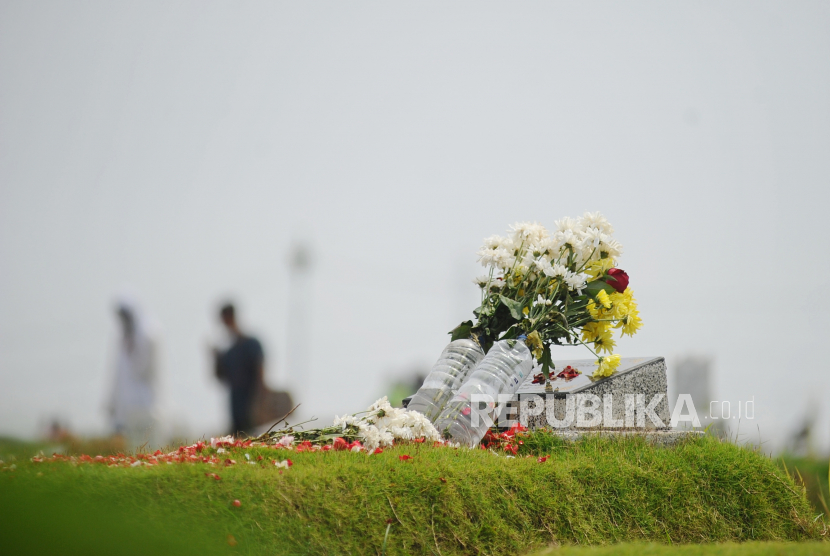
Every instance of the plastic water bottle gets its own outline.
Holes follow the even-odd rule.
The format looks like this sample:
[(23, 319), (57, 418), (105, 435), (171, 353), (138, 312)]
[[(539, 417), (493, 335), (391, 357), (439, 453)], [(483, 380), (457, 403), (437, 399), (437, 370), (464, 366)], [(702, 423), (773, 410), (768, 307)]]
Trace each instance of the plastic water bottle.
[(429, 374), (421, 387), (408, 404), (406, 409), (417, 411), (425, 415), (432, 423), (439, 416), (446, 404), (462, 384), (469, 374), (484, 357), (484, 352), (477, 342), (469, 339), (451, 341), (446, 347), (437, 362), (433, 366)]
[[(449, 402), (434, 424), (437, 430), (447, 439), (471, 447), (477, 446), (488, 430), (494, 417), (499, 394), (514, 395), (530, 372), (533, 365), (533, 356), (521, 336), (519, 340), (501, 340), (495, 343), (486, 356), (473, 371)], [(472, 396), (477, 394), (488, 395), (494, 402), (487, 404), (486, 409), (477, 411), (477, 423), (473, 425), (473, 413)], [(479, 405), (485, 402), (475, 402)]]

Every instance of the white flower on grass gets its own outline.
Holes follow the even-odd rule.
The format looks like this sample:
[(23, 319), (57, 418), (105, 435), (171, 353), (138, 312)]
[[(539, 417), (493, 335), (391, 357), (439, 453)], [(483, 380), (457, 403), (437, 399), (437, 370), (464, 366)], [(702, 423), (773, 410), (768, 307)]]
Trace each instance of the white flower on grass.
[(283, 446), (286, 447), (290, 447), (291, 445), (294, 441), (294, 437), (289, 435), (286, 435), (281, 438), (278, 442), (278, 444)]
[(381, 410), (385, 412), (392, 412), (394, 409), (389, 402), (387, 396), (384, 396), (376, 401), (369, 407), (368, 412), (377, 412)]
[(350, 425), (356, 424), (357, 419), (354, 415), (345, 415), (342, 417), (335, 416), (335, 419), (333, 423), (334, 426), (340, 426), (344, 430)]
[[(358, 435), (363, 443), (366, 450), (372, 452), (378, 447), (391, 446), (396, 439), (405, 440), (420, 438), (436, 441), (440, 441), (440, 435), (431, 423), (420, 413), (399, 408), (392, 408), (385, 396), (374, 403), (369, 409), (366, 416), (359, 418), (348, 416), (354, 420), (349, 423), (354, 424), (358, 429)], [(335, 425), (339, 425), (348, 421), (345, 417), (336, 419)]]

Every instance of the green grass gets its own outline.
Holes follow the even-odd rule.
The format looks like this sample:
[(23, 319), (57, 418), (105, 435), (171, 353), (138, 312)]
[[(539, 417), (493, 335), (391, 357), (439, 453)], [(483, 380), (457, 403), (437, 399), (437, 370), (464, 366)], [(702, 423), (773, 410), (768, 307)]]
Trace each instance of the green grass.
[[(525, 440), (524, 451), (552, 455), (545, 464), (534, 458), (508, 458), (480, 450), (437, 448), (416, 444), (401, 446), (373, 456), (348, 452), (296, 453), (263, 448), (246, 450), (255, 458), (260, 453), (266, 461), (291, 457), (295, 466), (281, 474), (272, 466), (248, 465), (241, 450), (230, 451), (238, 465), (216, 468), (207, 464), (181, 464), (112, 469), (99, 464), (33, 463), (17, 461), (17, 470), (0, 472), (0, 537), (9, 554), (70, 553), (130, 554), (131, 549), (167, 553), (310, 554), (380, 554), (388, 526), (387, 554), (516, 554), (553, 545), (602, 545), (625, 542), (696, 543), (761, 540), (806, 541), (821, 539), (825, 528), (795, 482), (770, 459), (749, 450), (711, 438), (692, 439), (673, 448), (658, 448), (638, 439), (610, 440), (591, 438), (569, 444), (538, 432)], [(219, 482), (204, 475), (207, 471), (220, 474)], [(243, 503), (238, 509), (230, 504), (235, 498)], [(410, 461), (399, 461), (402, 454), (414, 456)], [(228, 547), (228, 534), (238, 543)]]
[(777, 459), (778, 463), (784, 467), (786, 471), (799, 480), (806, 488), (808, 498), (817, 512), (823, 512), (825, 516), (830, 516), (830, 461), (826, 458), (797, 457), (789, 455), (785, 455)]
[(732, 543), (673, 546), (654, 544), (629, 543), (603, 547), (568, 547), (554, 548), (534, 553), (532, 556), (786, 556), (823, 556), (830, 555), (830, 543), (822, 542), (789, 543), (777, 542), (749, 542), (744, 544)]

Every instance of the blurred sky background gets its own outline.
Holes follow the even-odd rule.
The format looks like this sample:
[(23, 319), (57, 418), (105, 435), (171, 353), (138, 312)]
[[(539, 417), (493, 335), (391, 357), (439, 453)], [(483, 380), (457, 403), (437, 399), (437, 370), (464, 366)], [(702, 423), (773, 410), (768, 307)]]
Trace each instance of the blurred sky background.
[[(59, 416), (78, 432), (95, 435), (108, 431), (103, 405), (111, 374), (108, 361), (116, 331), (112, 299), (129, 284), (159, 324), (168, 420), (193, 437), (219, 433), (226, 425), (228, 396), (211, 375), (207, 354), (221, 299), (237, 299), (241, 321), (265, 344), (269, 384), (293, 389), (304, 412), (327, 421), (335, 414), (359, 411), (384, 393), (394, 375), (431, 365), (450, 338), (446, 334), (478, 304), (476, 251), (482, 239), (518, 220), (536, 220), (552, 228), (556, 218), (599, 209), (612, 221), (646, 326), (635, 338), (619, 342), (621, 355), (713, 356), (715, 400), (755, 400), (755, 420), (741, 422), (741, 434), (777, 450), (813, 405), (819, 412), (818, 443), (830, 448), (830, 358), (827, 354), (830, 266), (826, 254), (830, 192), (830, 4), (823, 2), (313, 2), (39, 2), (0, 1), (0, 435), (35, 436), (51, 416)], [(299, 299), (289, 302), (289, 261), (293, 247), (307, 244), (314, 262)], [(298, 331), (289, 310), (304, 311)]]

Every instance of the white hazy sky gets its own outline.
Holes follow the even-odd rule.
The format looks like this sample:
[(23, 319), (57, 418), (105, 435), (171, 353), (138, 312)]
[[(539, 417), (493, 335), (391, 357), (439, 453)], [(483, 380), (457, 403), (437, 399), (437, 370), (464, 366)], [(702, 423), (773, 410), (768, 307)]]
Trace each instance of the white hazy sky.
[[(0, 434), (35, 435), (44, 419), (57, 414), (85, 433), (105, 431), (104, 400), (109, 372), (106, 359), (116, 330), (110, 305), (120, 286), (130, 283), (160, 324), (168, 413), (193, 435), (216, 433), (226, 422), (225, 395), (210, 377), (205, 353), (218, 299), (231, 295), (238, 300), (244, 321), (266, 346), (271, 384), (294, 386), (307, 412), (324, 418), (361, 409), (383, 393), (389, 375), (432, 363), (448, 340), (447, 333), (477, 305), (475, 252), (481, 239), (519, 220), (552, 221), (588, 210), (602, 210), (615, 226), (646, 326), (638, 336), (619, 344), (623, 356), (705, 354), (714, 357), (714, 395), (718, 400), (756, 401), (756, 420), (742, 423), (742, 432), (778, 447), (814, 402), (820, 411), (819, 442), (830, 447), (830, 359), (827, 355), (829, 262), (824, 254), (830, 184), (830, 6), (825, 2), (314, 2), (3, 2), (0, 6)], [(307, 351), (306, 377), (287, 368), (289, 299), (287, 258), (293, 241), (311, 244), (316, 262), (305, 305), (309, 323), (292, 337)]]

